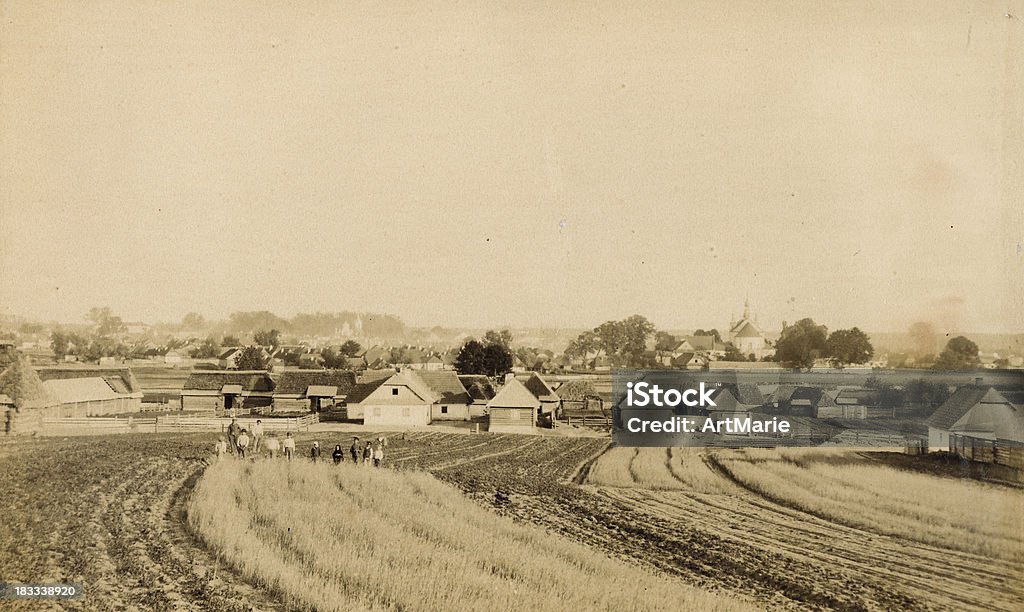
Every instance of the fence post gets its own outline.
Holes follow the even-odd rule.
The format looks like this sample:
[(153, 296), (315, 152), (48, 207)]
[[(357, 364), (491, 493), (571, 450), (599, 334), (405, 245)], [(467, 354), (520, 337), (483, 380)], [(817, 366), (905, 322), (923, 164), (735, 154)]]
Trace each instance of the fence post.
[(158, 433), (159, 416), (155, 416), (157, 417), (154, 417), (154, 433)]

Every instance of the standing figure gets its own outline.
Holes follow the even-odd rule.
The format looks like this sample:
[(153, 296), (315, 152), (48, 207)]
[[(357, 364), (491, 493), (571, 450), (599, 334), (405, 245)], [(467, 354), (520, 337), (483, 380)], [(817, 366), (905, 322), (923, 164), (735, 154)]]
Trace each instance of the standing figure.
[(237, 439), (237, 448), (241, 459), (245, 459), (245, 454), (250, 442), (250, 439), (247, 430), (242, 429)]
[(235, 419), (233, 417), (227, 429), (228, 445), (232, 453), (235, 452), (237, 444), (237, 438), (241, 430), (241, 428)]
[(311, 448), (310, 453), (310, 457), (312, 462), (316, 463), (319, 459), (321, 455), (321, 452), (318, 441), (314, 441)]
[(377, 442), (373, 449), (373, 465), (376, 467), (380, 467), (382, 461), (384, 456), (384, 447), (385, 445), (384, 438), (380, 437)]
[(258, 419), (251, 429), (252, 439), (252, 449), (254, 453), (258, 452), (264, 433), (264, 429), (261, 420)]
[(371, 442), (367, 441), (365, 446), (363, 450), (363, 465), (368, 466), (371, 464), (373, 453)]
[(265, 442), (265, 447), (269, 452), (271, 460), (272, 458), (273, 460), (280, 449), (280, 443), (278, 439), (272, 435), (268, 435)]
[(227, 451), (227, 444), (223, 436), (218, 439), (218, 441), (215, 446), (215, 450), (217, 455), (217, 459), (220, 460)]
[(286, 457), (288, 461), (292, 461), (295, 451), (295, 441), (293, 437), (291, 432), (287, 432), (285, 438), (283, 442), (283, 450)]
[(344, 452), (340, 444), (335, 446), (335, 448), (332, 454), (332, 459), (336, 465), (342, 463), (344, 459)]
[(359, 437), (355, 436), (351, 445), (350, 450), (351, 457), (354, 464), (358, 464), (361, 451), (359, 441)]

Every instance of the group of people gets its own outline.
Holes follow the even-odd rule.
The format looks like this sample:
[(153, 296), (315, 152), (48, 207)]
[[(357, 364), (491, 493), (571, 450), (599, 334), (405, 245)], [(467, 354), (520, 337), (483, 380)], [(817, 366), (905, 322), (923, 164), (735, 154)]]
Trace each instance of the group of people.
[[(261, 447), (268, 451), (271, 459), (275, 458), (279, 452), (283, 453), (288, 461), (294, 459), (296, 446), (291, 432), (286, 432), (284, 439), (279, 440), (271, 434), (266, 436), (260, 419), (248, 430), (240, 426), (235, 418), (227, 428), (227, 438), (221, 436), (215, 446), (218, 459), (228, 453), (236, 454), (243, 459), (259, 452)], [(358, 436), (354, 436), (348, 451), (352, 461), (356, 464), (380, 466), (384, 457), (384, 450), (387, 445), (386, 437), (378, 437), (375, 441), (367, 440), (364, 446)], [(330, 455), (335, 465), (344, 462), (346, 453), (339, 443)], [(308, 455), (314, 463), (321, 460), (321, 449), (318, 441), (314, 441)]]

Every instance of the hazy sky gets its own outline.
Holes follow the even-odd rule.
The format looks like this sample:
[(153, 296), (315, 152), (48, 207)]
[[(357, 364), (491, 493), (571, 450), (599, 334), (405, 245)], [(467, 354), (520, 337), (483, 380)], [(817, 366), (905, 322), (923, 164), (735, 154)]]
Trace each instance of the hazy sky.
[(366, 310), (398, 314), (411, 324), (593, 326), (604, 320), (642, 312), (660, 327), (723, 326), (748, 297), (767, 328), (808, 315), (830, 326), (900, 331), (919, 318), (967, 331), (1024, 331), (1024, 104), (1024, 1), (920, 2), (366, 2), (0, 2), (0, 311), (43, 319), (80, 320), (90, 306), (108, 305), (127, 320), (177, 320), (191, 310), (215, 319), (235, 310), (268, 309), (282, 315), (321, 310)]

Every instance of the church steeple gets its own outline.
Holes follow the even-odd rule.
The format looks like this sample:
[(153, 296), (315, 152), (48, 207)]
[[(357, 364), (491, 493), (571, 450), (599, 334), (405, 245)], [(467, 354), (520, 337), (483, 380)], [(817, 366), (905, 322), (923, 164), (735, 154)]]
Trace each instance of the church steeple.
[(744, 304), (743, 319), (748, 319), (750, 318), (749, 307), (749, 299), (746, 299)]

